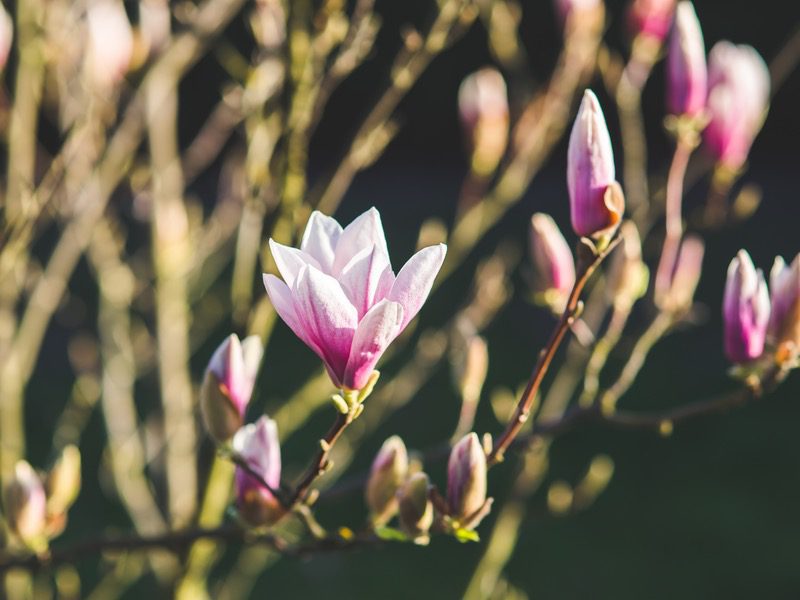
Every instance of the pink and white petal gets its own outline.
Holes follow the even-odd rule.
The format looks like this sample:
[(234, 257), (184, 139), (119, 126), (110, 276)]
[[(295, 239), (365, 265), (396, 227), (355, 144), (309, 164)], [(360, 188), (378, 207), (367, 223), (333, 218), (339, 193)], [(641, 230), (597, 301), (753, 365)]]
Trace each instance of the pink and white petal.
[(263, 281), (270, 300), (279, 316), (296, 335), (319, 356), (323, 357), (319, 344), (313, 332), (307, 329), (302, 319), (298, 316), (295, 305), (295, 300), (291, 291), (285, 283), (276, 276), (269, 274), (263, 274)]
[(404, 317), (402, 304), (386, 300), (382, 300), (372, 307), (359, 324), (355, 334), (343, 382), (345, 386), (351, 389), (362, 389), (367, 382), (376, 364), (386, 349), (401, 331)]
[(337, 375), (337, 379), (341, 381), (346, 366), (358, 320), (357, 311), (348, 298), (336, 279), (313, 267), (308, 267), (299, 273), (293, 295), (298, 316), (307, 330), (313, 334), (319, 345), (322, 357), (331, 372)]
[(303, 267), (309, 264), (317, 268), (321, 268), (318, 261), (314, 258), (301, 250), (283, 245), (270, 238), (269, 243), (273, 258), (279, 271), (287, 285), (292, 288), (299, 272)]
[(302, 238), (300, 249), (318, 261), (323, 272), (330, 274), (334, 261), (336, 248), (343, 230), (340, 224), (334, 219), (315, 210), (310, 217)]
[(360, 320), (376, 302), (376, 297), (382, 277), (387, 267), (390, 268), (388, 257), (374, 245), (358, 253), (342, 270), (338, 278), (339, 282), (352, 303), (358, 311), (358, 317)]
[(426, 300), (435, 279), (443, 263), (446, 253), (446, 245), (440, 244), (419, 250), (402, 268), (398, 274), (393, 285), (386, 298), (392, 301), (398, 302), (404, 307), (404, 316), (401, 331), (414, 318)]
[(374, 245), (388, 257), (388, 250), (379, 212), (373, 207), (355, 219), (343, 230), (336, 248), (336, 254), (332, 270), (332, 275), (338, 275), (347, 264), (360, 252), (365, 248), (369, 248)]

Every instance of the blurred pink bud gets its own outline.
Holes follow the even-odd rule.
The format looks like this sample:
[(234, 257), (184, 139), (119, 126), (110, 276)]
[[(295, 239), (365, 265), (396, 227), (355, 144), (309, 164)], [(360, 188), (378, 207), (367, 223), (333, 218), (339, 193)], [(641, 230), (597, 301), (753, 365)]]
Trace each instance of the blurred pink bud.
[(642, 260), (641, 239), (637, 228), (633, 221), (627, 220), (620, 227), (621, 247), (612, 254), (608, 280), (608, 296), (616, 308), (624, 310), (630, 309), (633, 304), (646, 293), (649, 279), (648, 269)]
[(733, 44), (725, 40), (714, 45), (709, 55), (709, 80), (707, 104), (710, 120), (703, 133), (705, 147), (718, 162), (732, 170), (737, 170), (744, 164), (754, 139), (761, 127), (768, 108), (770, 89), (770, 78), (767, 66), (759, 54), (750, 46)]
[(605, 119), (597, 98), (591, 90), (586, 90), (570, 136), (568, 152), (567, 179), (571, 205), (571, 218), (573, 228), (578, 235), (600, 238), (611, 234), (620, 223), (624, 209), (624, 199), (621, 190), (615, 180), (615, 170), (613, 152)]
[(241, 342), (236, 334), (231, 334), (216, 350), (208, 364), (200, 397), (200, 406), (205, 425), (210, 434), (220, 443), (229, 440), (243, 424), (245, 412), (251, 397), (263, 353), (263, 346), (258, 336), (250, 336)]
[(450, 512), (450, 516), (459, 521), (468, 521), (486, 505), (487, 481), (487, 472), (486, 455), (477, 435), (473, 432), (461, 439), (452, 449), (448, 463), (447, 500)]
[(484, 68), (466, 77), (460, 86), (458, 96), (459, 112), (466, 139), (470, 145), (472, 168), (480, 175), (489, 176), (494, 170), (506, 151), (509, 129), (509, 114), (506, 85), (502, 75), (495, 68)]
[(345, 389), (360, 390), (368, 383), (378, 360), (389, 345), (403, 330), (424, 304), (445, 257), (446, 245), (440, 244), (417, 251), (396, 275), (392, 269), (379, 213), (373, 207), (343, 229), (336, 220), (316, 211), (311, 216), (303, 236), (300, 249), (291, 248), (270, 240), (272, 255), (284, 281), (273, 275), (264, 274), (264, 283), (275, 310), (300, 339), (322, 359), (334, 384)]
[(697, 117), (704, 109), (706, 104), (707, 78), (704, 42), (702, 32), (693, 4), (688, 1), (680, 1), (676, 8), (674, 25), (670, 38), (667, 59), (667, 107), (671, 114), (679, 116)]
[(134, 43), (131, 26), (122, 3), (115, 0), (100, 0), (90, 5), (87, 13), (88, 29), (88, 45), (86, 61), (87, 74), (92, 84), (103, 91), (111, 88), (123, 78), (129, 69), (133, 53)]
[(12, 45), (14, 30), (12, 19), (1, 3), (0, 5), (0, 71), (5, 68)]
[(686, 310), (691, 307), (696, 289), (700, 279), (704, 254), (704, 243), (700, 237), (693, 235), (688, 235), (682, 242), (673, 272), (667, 289), (656, 289), (656, 302), (659, 307), (673, 312)]
[(775, 344), (790, 342), (800, 349), (800, 254), (798, 254), (790, 265), (786, 265), (782, 257), (776, 257), (770, 275), (770, 283), (772, 298), (771, 314), (768, 329), (768, 338)]
[(749, 362), (760, 357), (763, 352), (770, 313), (770, 299), (763, 273), (755, 268), (750, 257), (746, 251), (741, 249), (728, 268), (723, 305), (725, 351), (728, 358), (735, 363)]
[(16, 463), (13, 474), (7, 482), (3, 491), (3, 506), (5, 519), (11, 531), (20, 541), (29, 546), (39, 545), (45, 534), (46, 524), (46, 496), (43, 483), (38, 475), (27, 461), (22, 460)]
[[(279, 441), (276, 423), (265, 415), (255, 422), (242, 427), (233, 438), (232, 447), (234, 451), (250, 468), (255, 473), (274, 490), (280, 489), (281, 469), (281, 459)], [(279, 500), (255, 477), (237, 465), (235, 477), (236, 501), (239, 512), (244, 519), (253, 525), (271, 524), (277, 521), (285, 512)]]
[(406, 477), (408, 469), (408, 457), (406, 448), (400, 436), (392, 436), (385, 441), (375, 458), (372, 464), (365, 494), (366, 501), (370, 511), (373, 523), (380, 525), (384, 524), (396, 513), (398, 508), (396, 494)]
[(555, 222), (549, 215), (542, 213), (537, 213), (532, 216), (529, 239), (531, 257), (535, 271), (535, 291), (543, 296), (548, 305), (556, 312), (562, 312), (574, 285), (576, 277), (573, 254)]
[(661, 41), (665, 39), (672, 23), (675, 10), (676, 0), (633, 0), (628, 11), (628, 24), (634, 37), (644, 35)]
[(416, 472), (403, 485), (398, 492), (399, 510), (399, 521), (404, 532), (416, 542), (423, 544), (428, 542), (428, 533), (433, 522), (434, 516), (433, 505), (429, 498), (429, 492), (430, 484), (428, 476), (422, 472)]

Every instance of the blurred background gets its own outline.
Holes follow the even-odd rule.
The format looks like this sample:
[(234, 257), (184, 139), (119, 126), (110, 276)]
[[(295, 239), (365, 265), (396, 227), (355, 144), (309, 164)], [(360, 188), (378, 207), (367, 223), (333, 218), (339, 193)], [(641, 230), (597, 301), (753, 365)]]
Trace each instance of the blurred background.
[[(725, 415), (705, 418), (677, 428), (669, 438), (588, 426), (558, 437), (552, 445), (548, 478), (529, 502), (517, 545), (495, 597), (566, 598), (693, 598), (796, 597), (800, 584), (800, 445), (796, 434), (800, 416), (800, 377), (795, 373), (772, 396)], [(740, 247), (748, 248), (757, 266), (768, 269), (775, 254), (790, 258), (800, 250), (800, 145), (800, 72), (794, 69), (775, 92), (768, 119), (751, 152), (748, 169), (739, 185), (756, 185), (763, 197), (754, 218), (708, 237), (705, 267), (696, 300), (706, 307), (695, 325), (684, 327), (659, 343), (621, 406), (633, 410), (672, 406), (704, 398), (734, 387), (723, 356), (720, 310), (726, 265)], [(356, 176), (335, 216), (344, 224), (373, 204), (380, 210), (395, 265), (412, 254), (420, 225), (432, 215), (451, 221), (467, 165), (457, 111), (457, 90), (465, 75), (492, 62), (483, 27), (479, 23), (433, 63), (399, 107), (401, 129), (379, 161)], [(461, 598), (485, 546), (435, 538), (429, 548), (399, 545), (301, 559), (286, 559), (255, 577), (252, 598)], [(310, 188), (330, 171), (343, 154), (354, 129), (383, 86), (404, 25), (422, 26), (431, 18), (431, 1), (376, 2), (383, 23), (373, 54), (333, 95), (310, 145)], [(86, 265), (79, 268), (70, 298), (49, 332), (27, 395), (26, 421), (32, 461), (43, 461), (74, 375), (65, 357), (72, 334), (97, 307), (91, 292), (81, 293), (81, 279), (91, 289)], [(512, 276), (514, 295), (485, 333), (490, 351), (490, 367), (475, 430), (498, 431), (487, 397), (497, 387), (515, 388), (526, 380), (537, 354), (549, 335), (554, 319), (529, 301), (523, 260)], [(453, 431), (459, 403), (445, 359), (428, 382), (360, 448), (342, 481), (344, 486), (366, 470), (383, 439), (397, 432), (412, 449), (434, 448)], [(708, 49), (719, 39), (751, 44), (770, 62), (800, 26), (800, 5), (782, 0), (696, 2)], [(469, 266), (504, 241), (525, 254), (528, 219), (534, 211), (550, 212), (567, 231), (566, 144), (562, 140), (523, 198), (466, 260)], [(103, 420), (94, 413), (81, 442), (85, 483), (60, 544), (96, 531), (98, 514), (122, 531), (131, 525), (109, 490), (102, 464)], [(280, 323), (266, 353), (251, 413), (275, 413), (317, 361)], [(180, 86), (179, 132), (185, 144), (218, 101), (225, 74), (219, 55), (212, 52), (195, 66)], [(520, 27), (532, 82), (546, 80), (558, 54), (561, 36), (553, 7), (543, 0), (525, 3)], [(557, 516), (548, 511), (547, 489), (554, 480), (577, 481), (596, 454), (608, 455), (616, 466), (609, 487), (590, 507), (576, 514)], [(643, 95), (652, 174), (663, 178), (673, 143), (663, 131), (663, 63), (658, 63)], [(420, 327), (445, 319), (469, 288), (469, 267), (434, 294), (420, 317)], [(360, 493), (336, 493), (336, 487), (319, 511), (322, 522), (360, 526), (365, 510)], [(284, 456), (306, 457), (331, 417), (321, 410), (283, 450)], [(627, 43), (622, 18), (626, 2), (608, 0), (608, 44), (621, 50)], [(491, 492), (501, 506), (520, 464), (511, 459), (490, 473)], [(213, 205), (221, 163), (191, 184), (190, 193)], [(251, 49), (244, 15), (236, 17), (221, 39), (247, 54)], [(197, 382), (209, 355), (231, 327), (226, 322), (192, 361)], [(104, 575), (108, 566), (86, 561), (78, 566), (86, 586)], [(142, 577), (123, 596), (135, 599), (158, 589), (151, 577)], [(686, 204), (691, 208), (704, 200), (708, 182), (703, 179), (687, 189)], [(616, 117), (600, 80), (590, 86), (598, 92), (615, 138)], [(155, 383), (146, 381), (140, 386), (141, 410), (157, 404)], [(222, 573), (235, 562), (240, 550), (232, 549), (216, 568)], [(433, 479), (444, 482), (443, 463), (429, 467)], [(118, 198), (122, 213), (136, 210), (130, 198)], [(400, 358), (383, 365), (386, 375), (399, 368)], [(209, 465), (214, 451), (204, 446), (202, 460)], [(480, 528), (489, 534), (494, 515)], [(618, 366), (625, 357), (624, 352), (610, 363)]]

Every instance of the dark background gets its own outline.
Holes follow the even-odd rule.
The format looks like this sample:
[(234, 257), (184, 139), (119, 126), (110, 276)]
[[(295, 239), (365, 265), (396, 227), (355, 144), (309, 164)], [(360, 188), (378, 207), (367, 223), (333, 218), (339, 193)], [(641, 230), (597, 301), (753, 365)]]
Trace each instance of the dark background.
[[(594, 454), (605, 453), (613, 458), (617, 471), (608, 489), (588, 511), (565, 519), (546, 515), (544, 494), (534, 496), (506, 575), (513, 584), (535, 598), (668, 598), (797, 597), (800, 592), (800, 473), (800, 376), (794, 374), (773, 396), (741, 410), (678, 427), (668, 440), (653, 435), (585, 428), (561, 437), (553, 446), (549, 479), (576, 480)], [(763, 202), (751, 221), (710, 237), (698, 300), (708, 307), (706, 321), (675, 333), (658, 345), (633, 388), (620, 405), (642, 410), (691, 402), (733, 387), (722, 352), (719, 308), (727, 263), (740, 247), (748, 248), (758, 266), (767, 270), (776, 254), (791, 258), (800, 248), (798, 228), (800, 213), (800, 73), (795, 71), (776, 93), (766, 125), (755, 143), (745, 181), (763, 189)], [(479, 25), (433, 64), (399, 108), (403, 128), (382, 158), (356, 179), (336, 216), (345, 223), (373, 204), (381, 210), (395, 266), (410, 256), (419, 225), (433, 213), (450, 220), (466, 166), (456, 112), (456, 93), (463, 76), (490, 62), (483, 28)], [(460, 544), (450, 539), (435, 539), (429, 549), (401, 546), (316, 557), (308, 561), (285, 560), (261, 576), (254, 598), (460, 598), (484, 544)], [(432, 1), (378, 1), (384, 23), (374, 56), (335, 94), (312, 144), (312, 182), (326, 173), (345, 149), (353, 131), (386, 80), (389, 61), (400, 44), (399, 27), (407, 22), (423, 27), (430, 15)], [(769, 62), (800, 23), (800, 4), (784, 0), (696, 2), (708, 49), (721, 38), (754, 45)], [(492, 366), (485, 390), (525, 381), (539, 349), (548, 337), (553, 320), (525, 300), (524, 282), (517, 272), (515, 298), (487, 331)], [(398, 432), (412, 448), (427, 448), (449, 436), (458, 408), (446, 364), (437, 375), (360, 450), (351, 472), (363, 472), (383, 438)], [(551, 211), (566, 230), (565, 143), (561, 143), (520, 202), (478, 248), (468, 265), (505, 238), (525, 244), (527, 219), (533, 211)], [(281, 324), (268, 351), (258, 401), (270, 412), (315, 363), (311, 355)], [(64, 541), (97, 529), (96, 511), (102, 509), (123, 528), (128, 524), (112, 499), (104, 498), (94, 484), (102, 437), (101, 418), (95, 417), (84, 445), (86, 485)], [(546, 81), (561, 41), (550, 2), (528, 0), (521, 30), (535, 81)], [(199, 64), (183, 85), (181, 128), (190, 137), (217, 99), (221, 70), (212, 57)], [(671, 147), (660, 126), (663, 115), (663, 66), (657, 66), (645, 94), (652, 171), (663, 171)], [(433, 297), (421, 316), (422, 324), (440, 322), (467, 288), (469, 267)], [(60, 386), (59, 373), (48, 369), (48, 385), (32, 384), (30, 426), (43, 436), (54, 423), (36, 407), (49, 386)], [(357, 526), (365, 513), (358, 495), (327, 507), (327, 522)], [(304, 457), (331, 417), (325, 411), (285, 451), (285, 456)], [(609, 2), (609, 44), (621, 51), (626, 45), (621, 19), (624, 2)], [(501, 503), (516, 465), (513, 460), (491, 472), (490, 487)], [(476, 430), (499, 431), (488, 405), (483, 404)], [(228, 40), (247, 49), (243, 18), (229, 29)], [(599, 81), (595, 83), (615, 137), (617, 120)], [(705, 198), (706, 180), (687, 191), (688, 206)], [(212, 198), (214, 186), (202, 179), (194, 192)], [(146, 579), (129, 592), (132, 599), (153, 588)], [(431, 475), (443, 485), (442, 465), (431, 467)], [(492, 518), (479, 529), (488, 540)], [(198, 378), (206, 355), (197, 364)]]

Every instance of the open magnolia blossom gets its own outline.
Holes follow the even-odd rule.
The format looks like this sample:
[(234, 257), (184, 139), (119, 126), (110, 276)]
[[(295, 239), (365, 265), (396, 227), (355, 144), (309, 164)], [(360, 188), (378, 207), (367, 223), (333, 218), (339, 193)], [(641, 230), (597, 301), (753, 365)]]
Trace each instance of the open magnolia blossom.
[(373, 207), (344, 228), (334, 219), (316, 211), (311, 215), (298, 250), (270, 240), (272, 254), (283, 281), (274, 275), (264, 274), (264, 285), (277, 312), (294, 333), (322, 359), (335, 386), (348, 390), (360, 390), (366, 386), (377, 362), (390, 343), (398, 336), (418, 312), (425, 301), (446, 254), (446, 245), (440, 244), (419, 250), (396, 275), (392, 269), (379, 212)]

